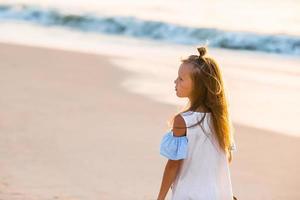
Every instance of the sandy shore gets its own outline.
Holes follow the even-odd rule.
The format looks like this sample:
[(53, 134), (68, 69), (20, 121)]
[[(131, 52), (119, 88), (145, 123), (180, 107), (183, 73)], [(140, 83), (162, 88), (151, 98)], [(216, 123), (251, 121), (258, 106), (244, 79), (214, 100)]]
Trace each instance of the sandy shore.
[[(166, 121), (177, 111), (177, 107), (155, 101), (127, 91), (119, 85), (125, 78), (133, 74), (112, 65), (112, 57), (66, 51), (16, 45), (0, 44), (0, 82), (1, 97), (0, 102), (1, 113), (0, 130), (0, 200), (7, 200), (154, 200), (159, 190), (165, 159), (159, 155), (159, 145), (161, 137), (167, 128)], [(236, 131), (235, 137), (238, 147), (231, 165), (231, 173), (234, 193), (241, 199), (246, 200), (286, 199), (295, 200), (300, 198), (299, 186), (300, 180), (299, 170), (300, 162), (299, 154), (300, 138), (288, 136), (250, 127), (234, 124)]]

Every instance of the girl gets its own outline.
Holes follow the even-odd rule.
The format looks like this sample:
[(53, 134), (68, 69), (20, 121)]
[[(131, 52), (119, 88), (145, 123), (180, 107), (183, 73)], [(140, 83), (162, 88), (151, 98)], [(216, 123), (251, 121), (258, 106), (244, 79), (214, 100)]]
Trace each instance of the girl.
[(235, 144), (233, 139), (232, 128), (228, 111), (227, 100), (225, 94), (225, 90), (220, 69), (214, 59), (206, 56), (206, 48), (201, 46), (198, 51), (200, 55), (191, 55), (187, 59), (183, 59), (178, 72), (178, 76), (175, 82), (176, 95), (181, 98), (188, 97), (189, 101), (187, 108), (175, 116), (173, 120), (173, 128), (163, 136), (160, 146), (160, 154), (164, 156), (168, 159), (163, 176), (160, 190), (157, 200), (164, 200), (170, 187), (172, 190), (172, 200), (232, 200), (233, 198), (229, 166), (232, 159), (232, 151), (235, 150)]

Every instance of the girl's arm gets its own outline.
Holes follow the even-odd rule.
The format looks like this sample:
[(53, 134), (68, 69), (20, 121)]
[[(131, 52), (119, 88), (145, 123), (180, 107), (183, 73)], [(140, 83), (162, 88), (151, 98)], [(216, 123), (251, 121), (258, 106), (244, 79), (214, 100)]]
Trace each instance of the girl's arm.
[(179, 169), (182, 163), (183, 159), (179, 160), (168, 160), (167, 164), (166, 164), (164, 172), (160, 190), (157, 200), (164, 200), (168, 192), (170, 187), (174, 181), (178, 172)]
[[(174, 181), (182, 164), (183, 159), (175, 160), (171, 160), (169, 159), (165, 167), (162, 180), (159, 194), (157, 200), (164, 200), (168, 192), (170, 187)], [(173, 128), (172, 130), (174, 135), (178, 137), (186, 135), (186, 126), (185, 122), (183, 118), (179, 113), (174, 119)]]

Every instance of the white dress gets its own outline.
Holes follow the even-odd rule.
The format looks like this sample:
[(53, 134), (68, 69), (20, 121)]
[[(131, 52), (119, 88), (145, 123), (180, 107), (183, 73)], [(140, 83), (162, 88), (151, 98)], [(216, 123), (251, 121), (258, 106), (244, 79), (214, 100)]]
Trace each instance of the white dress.
[[(203, 123), (204, 132), (200, 126), (198, 125), (187, 129), (185, 137), (177, 137), (170, 133), (165, 136), (161, 144), (161, 154), (173, 160), (184, 159), (175, 180), (171, 186), (172, 194), (171, 200), (233, 200), (233, 195), (230, 175), (229, 164), (226, 155), (220, 148), (216, 137), (214, 133), (211, 118), (211, 113), (206, 113)], [(200, 112), (188, 111), (180, 114), (184, 119), (187, 127), (192, 125), (199, 121), (205, 113)], [(174, 148), (176, 144), (177, 146), (176, 151)], [(176, 159), (174, 153), (178, 155)], [(170, 153), (164, 153), (168, 151)], [(233, 146), (235, 147), (234, 141)]]

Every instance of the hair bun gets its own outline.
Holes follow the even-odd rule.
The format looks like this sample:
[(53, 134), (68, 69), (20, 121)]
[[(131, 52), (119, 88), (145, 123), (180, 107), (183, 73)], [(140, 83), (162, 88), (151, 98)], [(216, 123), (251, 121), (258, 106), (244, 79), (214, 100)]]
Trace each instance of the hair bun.
[(206, 53), (207, 51), (205, 47), (201, 47), (197, 48), (197, 49), (200, 55), (198, 56), (203, 57)]

